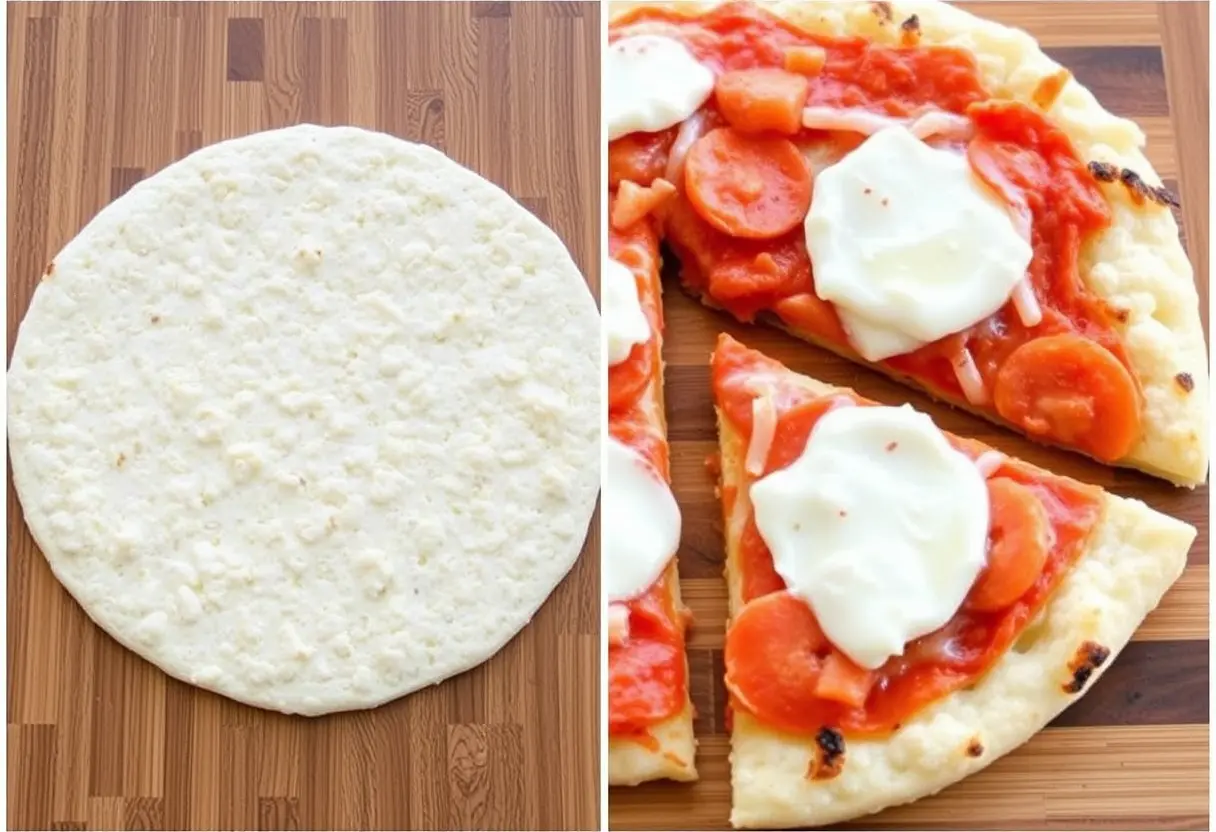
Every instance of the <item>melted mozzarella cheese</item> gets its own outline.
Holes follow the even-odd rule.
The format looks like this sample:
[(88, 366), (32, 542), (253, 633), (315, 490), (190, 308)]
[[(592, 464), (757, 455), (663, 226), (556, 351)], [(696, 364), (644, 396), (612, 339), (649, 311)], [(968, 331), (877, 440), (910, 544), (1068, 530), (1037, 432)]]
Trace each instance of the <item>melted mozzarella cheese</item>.
[(840, 162), (822, 171), (816, 180), (814, 197), (805, 224), (807, 246), (814, 266), (816, 292), (835, 305), (853, 348), (866, 360), (877, 361), (906, 352), (972, 326), (1001, 308), (1024, 276), (1034, 251), (1013, 225), (1008, 208), (974, 175), (966, 158), (957, 152), (931, 148), (901, 126), (878, 131)]
[(695, 113), (711, 94), (715, 81), (714, 73), (699, 62), (681, 42), (658, 35), (638, 35), (617, 40), (608, 47), (603, 69), (605, 83), (603, 104), (610, 141), (633, 132), (655, 132), (674, 126)]
[(635, 345), (646, 343), (651, 337), (650, 324), (642, 307), (636, 279), (632, 271), (620, 262), (610, 258), (605, 263), (602, 287), (602, 327), (606, 339), (609, 367), (625, 362)]
[(677, 549), (681, 528), (681, 514), (670, 489), (646, 459), (631, 448), (613, 438), (608, 438), (602, 493), (602, 526), (614, 533), (605, 534), (602, 542), (603, 576), (609, 601), (628, 600), (645, 592), (658, 578)]
[(872, 670), (903, 651), (906, 644), (947, 624), (959, 608), (985, 563), (989, 513), (986, 485), (979, 469), (967, 456), (955, 450), (927, 416), (906, 407), (847, 407), (830, 411), (818, 420), (800, 457), (788, 467), (760, 479), (749, 489), (757, 527), (789, 589), (808, 603), (830, 641), (856, 663)]

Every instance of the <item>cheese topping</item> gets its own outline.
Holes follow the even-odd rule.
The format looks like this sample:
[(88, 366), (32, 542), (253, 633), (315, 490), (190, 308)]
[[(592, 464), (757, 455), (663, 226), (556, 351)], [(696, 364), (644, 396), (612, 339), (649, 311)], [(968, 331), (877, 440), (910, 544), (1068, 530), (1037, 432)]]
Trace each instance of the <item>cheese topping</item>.
[(609, 603), (607, 621), (608, 641), (611, 646), (621, 646), (629, 640), (630, 629), (629, 624), (629, 609), (626, 605), (619, 603)]
[(636, 278), (631, 270), (620, 262), (610, 258), (605, 264), (602, 289), (602, 325), (606, 340), (609, 366), (614, 366), (625, 361), (635, 345), (647, 343), (651, 336), (651, 328), (641, 304)]
[(789, 466), (754, 482), (750, 491), (757, 527), (773, 558), (775, 569), (791, 591), (809, 604), (829, 640), (858, 665), (874, 670), (892, 656), (901, 655), (906, 644), (945, 625), (956, 613), (985, 563), (989, 518), (988, 496), (983, 475), (968, 457), (955, 450), (927, 416), (907, 407), (842, 407), (819, 418), (800, 457)]
[(603, 70), (605, 81), (603, 104), (610, 141), (633, 132), (656, 132), (676, 125), (695, 113), (711, 94), (715, 81), (714, 72), (699, 63), (689, 50), (679, 41), (657, 35), (639, 35), (615, 41), (608, 48)]
[(608, 441), (602, 493), (602, 526), (614, 532), (603, 536), (602, 548), (605, 591), (610, 602), (630, 599), (644, 593), (659, 577), (678, 547), (681, 525), (680, 512), (670, 489), (645, 458), (628, 446), (611, 437)]
[(1013, 225), (1007, 206), (973, 174), (966, 157), (956, 152), (931, 148), (901, 126), (880, 130), (840, 162), (819, 173), (805, 226), (807, 247), (814, 265), (816, 293), (836, 306), (852, 347), (866, 360), (876, 361), (902, 354), (971, 326), (999, 310), (1025, 275), (1034, 251)]
[(745, 460), (745, 471), (753, 475), (763, 473), (775, 434), (777, 419), (776, 406), (770, 393), (763, 393), (752, 400), (752, 432)]

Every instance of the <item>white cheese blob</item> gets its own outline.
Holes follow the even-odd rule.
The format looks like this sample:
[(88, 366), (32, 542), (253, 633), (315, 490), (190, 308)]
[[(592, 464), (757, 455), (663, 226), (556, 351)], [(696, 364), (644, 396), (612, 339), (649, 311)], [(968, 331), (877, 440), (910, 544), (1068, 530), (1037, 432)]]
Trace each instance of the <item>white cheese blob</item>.
[(645, 458), (628, 446), (610, 437), (607, 444), (602, 490), (602, 528), (609, 530), (602, 540), (603, 575), (608, 601), (628, 600), (645, 592), (659, 577), (678, 547), (681, 528), (681, 515), (671, 490)]
[(806, 241), (814, 269), (816, 293), (835, 305), (852, 346), (865, 360), (876, 361), (912, 351), (922, 345), (966, 329), (1002, 308), (1025, 273), (1034, 253), (1029, 243), (1017, 232), (1007, 206), (973, 172), (964, 154), (928, 146), (902, 126), (878, 131), (844, 159), (820, 172), (814, 183), (814, 197), (805, 223)]
[(646, 343), (651, 338), (651, 327), (640, 301), (636, 278), (630, 269), (616, 260), (609, 258), (605, 265), (602, 284), (602, 326), (606, 340), (609, 365), (614, 366), (625, 361), (635, 345)]
[(611, 44), (604, 59), (603, 74), (605, 81), (603, 103), (610, 141), (633, 132), (656, 132), (676, 125), (695, 113), (711, 94), (716, 80), (713, 72), (698, 62), (691, 52), (679, 41), (657, 35), (640, 35), (621, 39)]
[(749, 491), (759, 533), (772, 553), (775, 569), (793, 593), (808, 602), (829, 640), (858, 665), (872, 670), (903, 651), (906, 644), (945, 625), (956, 613), (985, 563), (989, 516), (985, 477), (967, 456), (955, 450), (929, 417), (907, 407), (847, 407), (828, 412), (818, 420), (800, 457), (789, 466), (755, 482)]

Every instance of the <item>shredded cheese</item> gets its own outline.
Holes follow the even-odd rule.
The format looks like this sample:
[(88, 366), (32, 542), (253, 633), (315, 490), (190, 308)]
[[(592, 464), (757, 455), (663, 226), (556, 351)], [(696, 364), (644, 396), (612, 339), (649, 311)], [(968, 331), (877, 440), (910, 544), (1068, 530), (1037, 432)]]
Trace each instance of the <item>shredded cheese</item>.
[(775, 434), (777, 419), (776, 407), (771, 394), (765, 392), (752, 400), (752, 431), (745, 462), (745, 471), (752, 475), (758, 475), (763, 473)]
[(678, 188), (682, 187), (684, 164), (687, 154), (692, 145), (703, 135), (706, 117), (704, 111), (700, 110), (683, 122), (671, 150), (664, 178)]
[(987, 450), (975, 460), (975, 464), (982, 476), (986, 479), (992, 476), (1003, 463), (1005, 459), (1004, 454), (994, 450)]
[(854, 132), (868, 136), (891, 127), (905, 127), (918, 139), (923, 140), (935, 136), (963, 139), (969, 138), (973, 131), (973, 125), (967, 117), (939, 110), (929, 110), (913, 119), (894, 117), (860, 108), (843, 108), (814, 105), (803, 108), (802, 123), (805, 128), (818, 130)]
[(608, 609), (607, 621), (608, 641), (611, 646), (621, 646), (628, 641), (630, 632), (629, 623), (629, 609), (625, 604), (617, 603), (610, 603)]
[(987, 400), (987, 392), (981, 375), (970, 352), (966, 347), (962, 346), (951, 362), (961, 388), (968, 402), (973, 405), (983, 405)]
[(859, 108), (842, 108), (823, 106), (808, 106), (802, 110), (802, 123), (805, 128), (819, 130), (853, 132), (870, 135), (886, 128), (905, 124), (904, 120), (895, 118)]
[(1024, 278), (1015, 286), (1011, 296), (1011, 300), (1022, 323), (1028, 327), (1037, 326), (1042, 320), (1042, 310), (1028, 278)]
[(965, 140), (970, 138), (973, 133), (973, 124), (967, 117), (939, 110), (933, 110), (923, 114), (914, 120), (909, 127), (910, 132), (919, 139), (923, 140), (932, 136), (941, 136)]

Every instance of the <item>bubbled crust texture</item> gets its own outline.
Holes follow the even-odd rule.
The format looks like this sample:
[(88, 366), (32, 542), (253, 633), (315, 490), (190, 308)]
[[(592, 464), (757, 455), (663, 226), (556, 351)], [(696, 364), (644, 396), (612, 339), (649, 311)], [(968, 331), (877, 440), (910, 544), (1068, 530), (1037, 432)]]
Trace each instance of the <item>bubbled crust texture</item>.
[[(1204, 482), (1208, 466), (1208, 377), (1205, 346), (1192, 268), (1181, 246), (1176, 222), (1167, 207), (1151, 204), (1135, 206), (1120, 182), (1101, 185), (1113, 206), (1113, 225), (1082, 251), (1080, 272), (1092, 290), (1129, 315), (1123, 330), (1125, 346), (1144, 390), (1143, 437), (1120, 464), (1141, 469), (1187, 487)], [(897, 43), (901, 36), (900, 24), (916, 14), (923, 43), (959, 46), (976, 55), (985, 86), (996, 96), (1030, 102), (1040, 80), (1054, 76), (1061, 67), (1045, 55), (1031, 36), (1020, 30), (987, 21), (937, 0), (903, 0), (886, 4), (891, 10), (890, 21), (869, 3), (787, 1), (760, 5), (806, 30), (819, 33), (863, 35), (879, 43)], [(1145, 135), (1135, 123), (1109, 114), (1086, 88), (1070, 78), (1048, 111), (1051, 120), (1071, 137), (1083, 162), (1101, 161), (1134, 171), (1151, 186), (1162, 182), (1143, 154)], [(684, 14), (700, 14), (718, 4), (708, 1), (674, 4)], [(661, 3), (613, 3), (614, 15), (636, 6), (665, 6)], [(1184, 373), (1194, 382), (1191, 391), (1177, 379)]]
[(11, 467), (29, 527), (60, 581), (108, 633), (176, 677), (254, 705), (307, 714), (377, 705), (483, 662), (522, 628), (573, 564), (584, 541), (598, 489), (599, 423), (598, 316), (582, 277), (557, 237), (503, 192), (430, 148), (354, 128), (301, 126), (217, 144), (168, 167), (105, 209), (65, 248), (36, 292), (19, 334), (8, 378)]
[[(1030, 739), (1078, 696), (1064, 691), (1074, 683), (1079, 651), (1091, 654), (1096, 646), (1108, 649), (1102, 663), (1088, 674), (1081, 695), (1098, 678), (1181, 573), (1196, 530), (1136, 501), (1105, 495), (1101, 521), (1075, 569), (1066, 577), (1045, 609), (1029, 626), (1024, 637), (972, 689), (953, 693), (911, 719), (887, 740), (846, 739), (842, 772), (832, 779), (812, 780), (806, 776), (819, 752), (815, 740), (777, 733), (736, 710), (732, 738), (732, 825), (748, 829), (827, 825), (928, 796), (986, 766)], [(727, 523), (727, 573), (732, 618), (741, 608), (741, 585), (737, 565), (739, 535), (751, 505), (740, 488), (735, 512)], [(724, 486), (739, 486), (746, 442), (718, 415)], [(807, 388), (819, 394), (831, 391), (830, 386), (802, 377)]]

